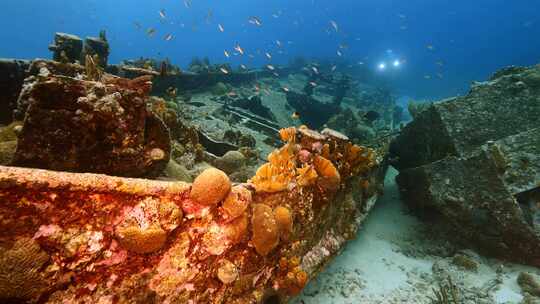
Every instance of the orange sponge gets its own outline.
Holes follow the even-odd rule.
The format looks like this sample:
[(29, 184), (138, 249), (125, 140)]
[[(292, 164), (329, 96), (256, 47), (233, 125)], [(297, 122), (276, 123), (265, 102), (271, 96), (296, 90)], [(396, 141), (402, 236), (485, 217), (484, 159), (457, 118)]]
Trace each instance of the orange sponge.
[(265, 256), (277, 246), (279, 241), (279, 229), (273, 214), (272, 208), (264, 204), (254, 204), (253, 207), (252, 225), (253, 235), (251, 240), (257, 252), (261, 255)]
[(291, 233), (292, 233), (293, 227), (293, 221), (291, 213), (289, 209), (285, 207), (281, 206), (279, 206), (274, 209), (274, 217), (275, 219), (280, 232), (280, 236), (282, 240), (288, 240)]
[(227, 175), (222, 171), (214, 168), (210, 168), (205, 170), (194, 180), (190, 194), (190, 197), (202, 205), (215, 205), (225, 198), (225, 197), (229, 192), (231, 188), (231, 183)]
[(317, 172), (322, 178), (321, 182), (325, 188), (332, 189), (337, 189), (341, 180), (340, 175), (338, 171), (331, 161), (325, 158), (320, 156), (316, 156), (313, 161), (315, 168)]

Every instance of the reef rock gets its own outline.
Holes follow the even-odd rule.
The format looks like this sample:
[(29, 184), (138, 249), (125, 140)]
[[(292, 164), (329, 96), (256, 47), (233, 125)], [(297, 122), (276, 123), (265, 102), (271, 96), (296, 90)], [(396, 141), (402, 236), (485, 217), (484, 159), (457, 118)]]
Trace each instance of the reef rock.
[(476, 245), (487, 254), (534, 265), (540, 267), (540, 188), (538, 182), (540, 178), (540, 129), (534, 129), (484, 145), (473, 155), (463, 158), (451, 157), (423, 166), (402, 171), (397, 178), (403, 196), (410, 206), (417, 210), (429, 211), (434, 210), (442, 215), (455, 231)]
[[(224, 173), (211, 167), (200, 174), (193, 183), (158, 181), (0, 166), (0, 191), (3, 202), (0, 207), (0, 301), (20, 301), (50, 303), (108, 303), (113, 301), (135, 303), (252, 303), (285, 302), (300, 291), (341, 249), (346, 241), (354, 237), (361, 223), (375, 202), (384, 173), (383, 154), (370, 149), (353, 145), (345, 139), (290, 128), (280, 132), (287, 144), (269, 155), (269, 162), (261, 167), (250, 183), (232, 185)], [(312, 157), (301, 157), (300, 151), (308, 151)], [(276, 184), (286, 183), (286, 188), (278, 190)]]
[(0, 59), (0, 124), (9, 124), (12, 120), (12, 113), (17, 104), (17, 98), (22, 88), (23, 83), (26, 76), (26, 70), (30, 64), (28, 61), (11, 59)]
[(494, 78), (484, 83), (478, 83), (474, 85), (468, 95), (438, 102), (431, 105), (416, 115), (415, 119), (402, 130), (401, 134), (392, 144), (390, 148), (391, 157), (395, 159), (392, 164), (398, 169), (412, 168), (430, 163), (450, 155), (457, 156), (463, 156), (474, 151), (481, 145), (487, 142), (496, 140), (534, 128), (540, 127), (540, 65), (527, 69), (520, 69), (516, 74), (514, 69), (504, 70), (495, 74)]
[(86, 80), (65, 76), (50, 74), (46, 67), (41, 67), (42, 73), (24, 88), (19, 101), (25, 117), (13, 164), (19, 166), (66, 171), (103, 173), (121, 176), (154, 176), (160, 173), (167, 165), (170, 153), (170, 139), (169, 132), (163, 122), (151, 112), (147, 110), (147, 100), (151, 85), (150, 76), (129, 80), (108, 75), (104, 75), (100, 81)]
[(237, 151), (229, 151), (224, 155), (216, 159), (215, 163), (216, 167), (224, 171), (229, 174), (231, 174), (242, 169), (246, 162), (246, 158), (241, 152)]
[(165, 178), (172, 180), (188, 182), (192, 182), (192, 179), (187, 168), (183, 165), (179, 164), (175, 161), (172, 158), (167, 165), (163, 173)]
[(422, 215), (440, 218), (456, 237), (473, 244), (486, 254), (540, 266), (540, 139), (538, 135), (540, 131), (540, 66), (528, 69), (512, 70), (496, 73), (498, 77), (484, 84), (474, 87), (469, 95), (455, 99), (436, 103), (418, 114), (416, 118), (392, 144), (391, 150), (394, 164), (401, 169), (397, 179), (402, 196), (407, 204)]

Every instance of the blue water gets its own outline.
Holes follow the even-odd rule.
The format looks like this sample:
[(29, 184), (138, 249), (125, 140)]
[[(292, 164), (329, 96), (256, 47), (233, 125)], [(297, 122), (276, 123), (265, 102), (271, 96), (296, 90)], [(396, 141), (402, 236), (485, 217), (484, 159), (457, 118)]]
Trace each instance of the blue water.
[[(193, 0), (189, 9), (182, 0), (2, 0), (0, 14), (0, 57), (30, 58), (51, 56), (47, 48), (55, 31), (68, 32), (82, 36), (96, 36), (101, 29), (106, 29), (112, 49), (110, 62), (115, 63), (127, 58), (148, 57), (169, 58), (172, 62), (185, 68), (194, 56), (208, 56), (212, 62), (229, 62), (234, 65), (242, 63), (252, 67), (269, 63), (284, 64), (296, 56), (323, 58), (338, 62), (346, 60), (355, 66), (360, 63), (388, 82), (396, 93), (417, 98), (437, 98), (465, 93), (471, 81), (485, 79), (498, 68), (509, 65), (531, 65), (540, 61), (540, 1), (536, 0), (341, 0), (252, 0), (231, 0), (227, 1)], [(240, 56), (225, 57), (223, 51), (228, 50), (231, 54), (236, 43), (255, 58)], [(261, 18), (262, 26), (258, 27), (248, 22), (250, 15)], [(340, 57), (336, 54), (340, 44), (348, 46)], [(154, 37), (149, 37), (146, 32), (150, 27), (156, 30)], [(397, 69), (391, 66), (396, 58), (401, 63)], [(378, 65), (383, 62), (388, 66), (383, 70), (378, 70)], [(164, 10), (167, 19), (160, 18), (159, 10)], [(165, 41), (164, 36), (173, 34), (173, 40)], [(270, 61), (264, 56), (267, 51), (273, 56)], [(218, 24), (222, 24), (225, 32), (218, 31)], [(337, 25), (337, 32), (331, 24), (332, 19)], [(276, 44), (277, 39), (283, 44), (281, 48)], [(139, 30), (134, 22), (142, 25)]]

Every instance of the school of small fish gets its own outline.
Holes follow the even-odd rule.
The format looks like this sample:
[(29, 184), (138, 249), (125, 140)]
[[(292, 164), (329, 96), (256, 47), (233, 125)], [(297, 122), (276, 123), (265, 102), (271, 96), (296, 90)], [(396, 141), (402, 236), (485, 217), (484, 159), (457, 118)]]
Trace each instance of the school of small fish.
[[(253, 48), (248, 49), (249, 53), (241, 46), (239, 42), (234, 43), (233, 50), (222, 50), (226, 59), (232, 59), (232, 56), (245, 56), (249, 60), (253, 59), (257, 56), (263, 56), (268, 61), (274, 61), (274, 53), (276, 56), (288, 54), (287, 46), (291, 46), (295, 43), (290, 40), (285, 40), (286, 44), (279, 39), (275, 39), (268, 43), (268, 50)], [(347, 41), (362, 41), (362, 37), (351, 37), (350, 33), (346, 33), (347, 26), (342, 27), (336, 19), (328, 18), (326, 22), (327, 26), (321, 30), (325, 32), (329, 35), (336, 35), (337, 39), (345, 41), (337, 44), (337, 48), (335, 49), (336, 61), (340, 63), (339, 58), (352, 56)], [(224, 24), (219, 22), (215, 22), (214, 19), (219, 19), (214, 14), (214, 9), (205, 9), (204, 23), (211, 24), (214, 22), (218, 32), (227, 35), (240, 25), (244, 27), (241, 20), (236, 25), (231, 24), (228, 32), (226, 33)], [(187, 24), (183, 21), (175, 21), (179, 18), (172, 13), (173, 9), (167, 10), (163, 8), (158, 11), (159, 20), (162, 25), (175, 25), (181, 28), (185, 28)], [(429, 80), (434, 78), (432, 75), (439, 79), (443, 79), (444, 60), (440, 59), (434, 61), (436, 70), (423, 75), (424, 79)], [(265, 24), (261, 16), (252, 15), (247, 18), (247, 25), (257, 28), (263, 28)], [(399, 29), (403, 31), (408, 30), (410, 19), (407, 15), (400, 13), (396, 14), (399, 25)], [(267, 23), (273, 24), (271, 19), (280, 19), (285, 21), (284, 16), (289, 15), (285, 10), (278, 10), (271, 13)], [(169, 32), (162, 35), (164, 42), (180, 41), (180, 34)], [(306, 21), (297, 11), (292, 20), (288, 20), (295, 26), (305, 25)], [(433, 54), (440, 53), (433, 43), (426, 43), (424, 49)], [(187, 13), (194, 10), (192, 0), (182, 0)], [(159, 30), (152, 26), (145, 30), (146, 35), (151, 38), (155, 36)], [(320, 74), (315, 62), (307, 66), (314, 74)], [(279, 75), (274, 64), (266, 64), (265, 67), (276, 75)], [(200, 22), (194, 21), (191, 27), (192, 31), (197, 31), (200, 26)], [(134, 21), (135, 29), (140, 30), (144, 29), (142, 23), (138, 21)], [(240, 63), (239, 66), (243, 71), (249, 69), (245, 63)], [(330, 71), (335, 72), (338, 68), (338, 64), (332, 64)], [(395, 60), (395, 65), (407, 62), (405, 59)], [(357, 65), (364, 65), (364, 61), (357, 61)], [(221, 72), (228, 74), (228, 70), (222, 69)], [(354, 65), (350, 64), (346, 67), (351, 67)], [(320, 24), (319, 20), (314, 24)], [(363, 59), (368, 60), (365, 56)]]

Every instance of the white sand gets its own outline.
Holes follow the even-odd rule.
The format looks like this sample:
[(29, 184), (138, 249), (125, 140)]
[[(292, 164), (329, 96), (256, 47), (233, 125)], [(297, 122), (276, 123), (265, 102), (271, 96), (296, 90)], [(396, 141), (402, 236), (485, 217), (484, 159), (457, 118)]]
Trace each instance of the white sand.
[[(379, 200), (361, 229), (356, 240), (350, 241), (342, 253), (318, 277), (309, 283), (302, 295), (292, 302), (296, 304), (301, 303), (431, 303), (429, 297), (433, 296), (432, 288), (437, 288), (437, 278), (441, 277), (441, 268), (444, 279), (449, 274), (468, 300), (464, 303), (521, 303), (523, 296), (516, 281), (517, 273), (524, 271), (540, 275), (540, 269), (512, 264), (482, 257), (470, 250), (461, 251), (478, 263), (478, 270), (474, 272), (459, 268), (451, 263), (455, 249), (446, 249), (443, 242), (437, 243), (425, 240), (427, 226), (411, 215), (406, 214), (406, 208), (400, 200), (398, 190), (394, 179), (398, 172), (391, 168), (387, 174), (385, 186), (385, 195)], [(442, 253), (436, 256), (433, 252)]]

